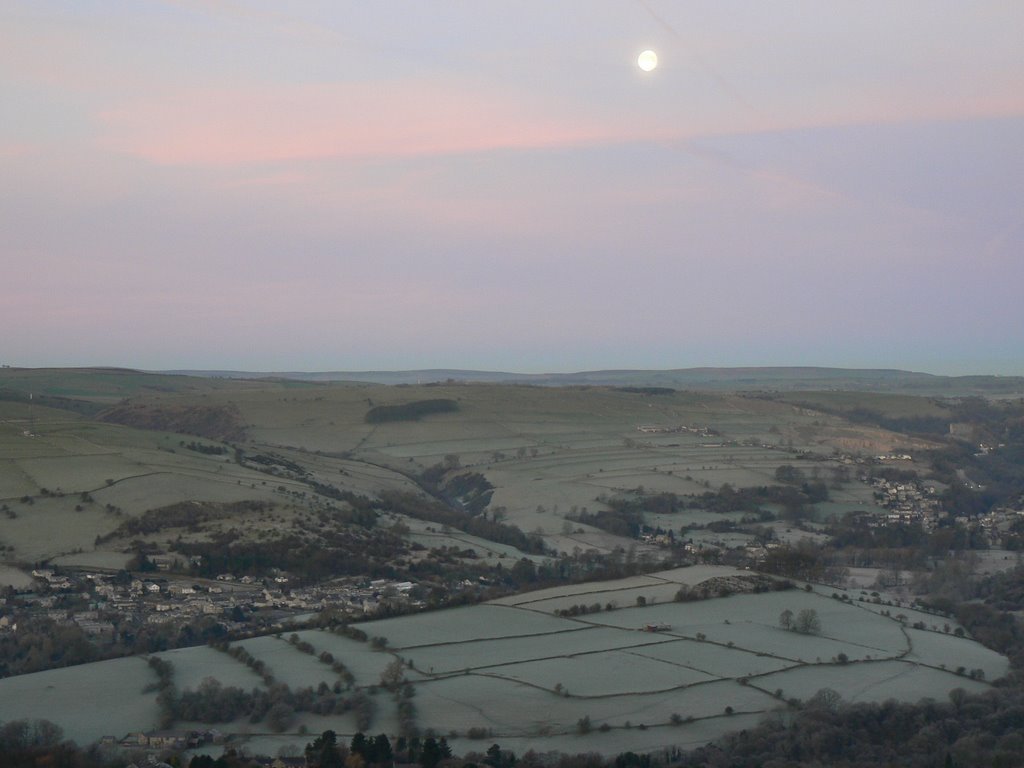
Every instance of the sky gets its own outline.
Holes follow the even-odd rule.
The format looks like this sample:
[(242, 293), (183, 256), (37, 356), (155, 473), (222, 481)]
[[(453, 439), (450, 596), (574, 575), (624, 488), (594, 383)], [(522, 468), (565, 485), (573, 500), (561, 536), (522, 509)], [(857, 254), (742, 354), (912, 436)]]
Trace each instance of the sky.
[[(536, 372), (708, 366), (805, 365), (1024, 375), (1024, 4), (1016, 0), (748, 0), (404, 0), (74, 0), (0, 0), (0, 363), (21, 366), (117, 365), (136, 368), (289, 371), (457, 368)], [(656, 50), (660, 66), (645, 74), (635, 62), (644, 49)]]

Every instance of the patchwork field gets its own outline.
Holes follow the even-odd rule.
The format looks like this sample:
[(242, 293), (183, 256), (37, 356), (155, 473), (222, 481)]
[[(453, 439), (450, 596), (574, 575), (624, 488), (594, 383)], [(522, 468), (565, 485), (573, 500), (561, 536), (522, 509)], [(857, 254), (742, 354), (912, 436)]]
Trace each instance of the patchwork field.
[(552, 602), (552, 607), (573, 604), (597, 602), (606, 603), (608, 595), (628, 594), (633, 598), (629, 604), (635, 604), (637, 596), (645, 596), (657, 590), (671, 590), (672, 597), (682, 585), (693, 586), (712, 578), (741, 575), (744, 571), (728, 566), (697, 565), (688, 567), (602, 582), (592, 582), (532, 591), (495, 600), (492, 604), (521, 606), (543, 611), (547, 603)]
[(618, 651), (598, 652), (492, 667), (484, 673), (500, 678), (524, 683), (536, 687), (552, 689), (552, 680), (566, 692), (578, 697), (621, 695), (636, 691), (638, 687), (654, 692), (678, 689), (700, 682), (709, 682), (717, 678), (713, 675), (691, 668), (646, 657), (642, 653), (650, 646), (640, 646), (634, 651)]
[[(851, 701), (942, 697), (955, 687), (981, 691), (1009, 668), (1005, 659), (970, 640), (939, 632), (905, 629), (900, 620), (812, 591), (794, 590), (738, 595), (695, 602), (664, 602), (563, 618), (546, 609), (559, 600), (579, 600), (583, 595), (616, 594), (720, 577), (730, 569), (693, 567), (608, 583), (577, 585), (562, 597), (548, 590), (488, 604), (358, 624), (374, 642), (362, 642), (323, 630), (302, 631), (297, 638), (266, 636), (237, 643), (293, 690), (337, 681), (337, 674), (316, 655), (326, 651), (354, 675), (355, 691), (370, 694), (370, 731), (396, 733), (400, 725), (394, 697), (379, 687), (386, 669), (397, 659), (413, 692), (416, 726), (447, 734), (460, 753), (476, 748), (469, 731), (509, 748), (527, 744), (536, 749), (574, 748), (583, 719), (595, 732), (587, 747), (612, 753), (631, 746), (692, 745), (786, 706), (785, 698), (806, 699), (825, 686)], [(120, 730), (156, 728), (158, 718), (153, 674), (139, 657), (0, 680), (0, 717), (44, 716), (59, 723), (74, 738), (86, 742), (109, 733), (115, 722)], [(201, 647), (160, 654), (172, 663), (177, 689), (194, 689), (208, 677), (246, 690), (265, 685), (251, 669), (223, 652)], [(283, 734), (269, 733), (266, 724), (242, 720), (218, 726), (244, 744), (304, 744), (309, 737), (298, 731), (331, 728), (346, 736), (356, 729), (353, 712), (331, 717), (300, 712)], [(816, 610), (822, 633), (802, 635), (779, 627), (779, 613), (784, 610)], [(956, 666), (984, 669), (984, 681), (957, 673)], [(99, 702), (117, 701), (117, 708), (97, 716)], [(313, 653), (303, 652), (294, 642), (310, 643)]]
[[(231, 503), (236, 501), (280, 499), (263, 474), (241, 466), (226, 457), (205, 455), (182, 448), (183, 435), (92, 422), (63, 411), (34, 406), (30, 423), (25, 405), (0, 402), (0, 444), (5, 448), (0, 464), (0, 501), (11, 511), (0, 519), (0, 540), (10, 547), (5, 559), (15, 562), (33, 562), (63, 556), (87, 555), (76, 562), (123, 564), (118, 542), (106, 547), (95, 543), (96, 537), (110, 533), (126, 519), (158, 507), (190, 500)], [(282, 481), (299, 491), (305, 485)], [(31, 436), (23, 434), (31, 422)]]
[[(540, 537), (554, 553), (616, 552), (631, 559), (664, 554), (664, 549), (569, 519), (609, 508), (608, 499), (638, 490), (695, 496), (722, 487), (768, 486), (783, 463), (830, 484), (833, 470), (847, 469), (837, 451), (875, 453), (921, 448), (926, 444), (878, 428), (854, 425), (827, 411), (874, 406), (889, 414), (940, 416), (943, 408), (906, 399), (797, 393), (788, 402), (738, 394), (455, 384), (386, 387), (375, 384), (247, 382), (109, 372), (66, 376), (43, 372), (0, 373), (0, 383), (53, 397), (84, 397), (72, 407), (0, 399), (0, 584), (28, 585), (26, 573), (39, 561), (116, 569), (124, 566), (136, 541), (166, 550), (173, 541), (265, 540), (286, 534), (301, 538), (331, 527), (330, 515), (397, 492), (437, 501), (447, 490), (424, 479), (437, 463), (479, 474), (494, 488), (486, 513)], [(347, 736), (359, 728), (396, 734), (402, 726), (395, 686), (382, 679), (400, 667), (419, 727), (447, 734), (457, 752), (486, 749), (494, 741), (512, 749), (618, 752), (700, 744), (831, 687), (848, 701), (942, 697), (952, 689), (983, 690), (1008, 669), (1006, 659), (955, 633), (956, 623), (852, 590), (817, 587), (675, 603), (681, 588), (754, 576), (731, 567), (695, 566), (614, 581), (571, 585), (521, 594), (476, 606), (360, 623), (368, 643), (321, 629), (236, 642), (289, 690), (341, 690), (363, 709), (333, 716), (299, 710), (280, 734), (245, 718), (217, 726), (253, 751), (300, 746), (327, 727)], [(159, 726), (155, 674), (140, 657), (0, 680), (0, 720), (45, 716), (81, 742)], [(375, 530), (404, 537), (411, 553), (446, 547), (453, 561), (510, 566), (524, 553), (448, 526), (384, 511)], [(202, 646), (159, 654), (173, 665), (176, 690), (196, 689), (209, 678), (246, 690), (271, 688), (251, 667), (221, 651)], [(742, 515), (688, 507), (677, 513), (650, 514), (643, 521), (705, 544), (745, 545), (753, 533), (701, 529)], [(857, 510), (877, 511), (870, 485), (848, 480), (814, 510), (819, 521)], [(410, 421), (367, 423), (371, 408), (410, 405), (425, 399), (450, 399), (458, 408)], [(194, 501), (213, 511), (199, 524), (165, 523), (163, 507)], [(815, 611), (821, 631), (801, 634), (779, 626), (782, 612)], [(786, 521), (771, 523), (780, 540), (814, 536)], [(158, 508), (142, 533), (118, 529)], [(234, 512), (234, 502), (264, 502)], [(319, 654), (343, 664), (343, 675)]]
[[(423, 493), (416, 480), (427, 467), (454, 458), (461, 467), (481, 474), (494, 486), (489, 508), (502, 510), (503, 519), (529, 533), (540, 534), (555, 552), (610, 551), (635, 545), (639, 554), (655, 549), (566, 518), (575, 511), (604, 509), (601, 499), (643, 487), (646, 491), (696, 495), (728, 483), (738, 487), (771, 483), (778, 465), (793, 464), (811, 474), (830, 471), (829, 457), (839, 441), (859, 440), (871, 450), (893, 448), (901, 436), (858, 426), (800, 404), (730, 394), (685, 392), (655, 395), (597, 387), (584, 389), (464, 384), (389, 387), (371, 384), (250, 381), (148, 375), (121, 371), (5, 371), (0, 378), (13, 388), (51, 398), (43, 401), (0, 400), (0, 503), (7, 504), (18, 518), (0, 518), (4, 562), (27, 563), (62, 556), (64, 562), (122, 564), (126, 541), (95, 544), (128, 517), (186, 500), (222, 503), (256, 500), (317, 503), (310, 480), (369, 498), (387, 492)], [(490, 563), (522, 555), (510, 548), (406, 519), (411, 544), (469, 550)], [(427, 397), (457, 402), (457, 411), (431, 415), (418, 421), (366, 423), (371, 407), (407, 404)], [(875, 509), (869, 487), (854, 482), (832, 492), (832, 501), (818, 509), (822, 517), (856, 509)], [(271, 453), (303, 471), (269, 473), (234, 461), (235, 445), (250, 453)], [(724, 516), (695, 508), (675, 515), (657, 515), (646, 522), (672, 530), (721, 520)], [(747, 534), (688, 533), (698, 543), (740, 546), (750, 541)], [(211, 456), (186, 449), (189, 439), (173, 429), (208, 435), (199, 442), (226, 450)], [(77, 398), (77, 412), (47, 406), (69, 396)], [(95, 420), (111, 406), (123, 423)], [(184, 531), (148, 539), (160, 548)], [(252, 521), (238, 519), (225, 525), (253, 531)], [(52, 537), (36, 534), (41, 526), (60, 532)], [(35, 510), (21, 500), (33, 496)], [(813, 461), (799, 451), (818, 454)]]
[(768, 690), (781, 690), (785, 698), (795, 697), (806, 700), (823, 688), (835, 689), (847, 702), (878, 701), (890, 699), (911, 701), (923, 698), (944, 699), (953, 688), (961, 688), (972, 693), (983, 691), (985, 684), (951, 674), (933, 675), (925, 668), (906, 661), (885, 660), (837, 666), (819, 667), (804, 667), (757, 678), (750, 683)]
[[(830, 454), (830, 441), (839, 431), (858, 432), (840, 419), (793, 405), (731, 395), (683, 392), (660, 397), (602, 389), (581, 390), (511, 386), (447, 385), (426, 387), (387, 387), (364, 385), (324, 385), (286, 393), (250, 391), (240, 397), (224, 391), (209, 392), (203, 402), (238, 406), (252, 443), (304, 451), (303, 463), (324, 462), (327, 476), (332, 472), (327, 457), (344, 457), (348, 474), (341, 483), (363, 492), (372, 491), (373, 484), (388, 483), (456, 455), (462, 466), (483, 473), (495, 487), (491, 506), (505, 507), (508, 520), (526, 531), (540, 530), (558, 547), (570, 552), (574, 542), (561, 539), (563, 520), (572, 508), (600, 507), (596, 497), (635, 488), (693, 494), (728, 483), (738, 486), (770, 483), (779, 464), (802, 462), (793, 452), (805, 448)], [(448, 398), (458, 403), (458, 413), (431, 416), (421, 421), (366, 425), (364, 415), (371, 406), (408, 403), (421, 397)], [(871, 498), (852, 485), (835, 496), (837, 502), (860, 506)], [(641, 433), (642, 424), (672, 430), (682, 427), (709, 428), (719, 433), (710, 437), (691, 432)], [(624, 542), (589, 537), (594, 532), (585, 525), (584, 545), (606, 550)], [(880, 440), (879, 430), (864, 430), (864, 443)], [(898, 435), (880, 435), (886, 445), (899, 443)], [(376, 469), (360, 479), (359, 465)]]
[[(356, 686), (367, 688), (378, 684), (382, 673), (395, 657), (389, 653), (383, 653), (366, 643), (360, 642), (322, 630), (310, 630), (297, 633), (302, 640), (308, 642), (314, 647), (317, 653), (326, 651), (331, 653), (335, 658), (343, 662), (354, 677)], [(321, 679), (329, 680), (332, 676), (329, 667), (324, 666)]]
[(235, 686), (246, 690), (263, 685), (260, 676), (243, 664), (234, 661), (215, 649), (204, 647), (196, 648), (178, 649), (155, 655), (173, 664), (175, 671), (175, 684), (182, 689), (190, 688), (195, 690), (206, 678), (213, 678), (226, 686)]
[(705, 642), (694, 642), (688, 639), (679, 640), (629, 649), (631, 655), (659, 660), (687, 669), (697, 670), (717, 678), (742, 677), (767, 673), (794, 667), (796, 663), (786, 658), (770, 655), (763, 651), (754, 651)]
[(531, 613), (524, 613), (498, 603), (482, 605), (361, 623), (359, 628), (372, 637), (378, 636), (385, 637), (392, 648), (414, 648), (475, 641), (537, 635), (576, 629), (557, 617)]

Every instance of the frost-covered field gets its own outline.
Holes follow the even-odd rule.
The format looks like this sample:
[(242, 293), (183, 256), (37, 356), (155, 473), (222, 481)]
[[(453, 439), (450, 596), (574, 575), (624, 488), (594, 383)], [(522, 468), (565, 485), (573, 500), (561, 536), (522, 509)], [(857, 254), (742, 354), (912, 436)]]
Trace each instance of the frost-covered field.
[(579, 605), (598, 606), (605, 608), (610, 605), (614, 608), (634, 606), (639, 598), (645, 600), (648, 604), (672, 601), (679, 590), (681, 585), (665, 582), (630, 588), (574, 594), (526, 603), (522, 606), (531, 610), (552, 613)]
[(111, 452), (103, 454), (91, 453), (54, 457), (23, 459), (17, 462), (18, 468), (33, 480), (37, 487), (74, 493), (85, 491), (94, 491), (105, 487), (107, 479), (117, 480), (151, 471), (149, 467), (137, 460), (128, 459), (120, 453)]
[[(322, 630), (310, 630), (297, 633), (301, 640), (308, 642), (315, 648), (317, 654), (325, 651), (331, 653), (335, 660), (342, 663), (354, 676), (357, 686), (366, 687), (377, 684), (383, 671), (394, 658), (391, 654), (373, 649), (369, 644), (360, 642)], [(324, 666), (325, 674), (331, 674), (329, 666)]]
[(952, 671), (963, 668), (968, 672), (979, 668), (983, 671), (985, 680), (999, 679), (1009, 671), (1008, 659), (977, 643), (966, 643), (954, 636), (932, 631), (915, 630), (911, 628), (907, 630), (914, 650), (905, 658)]
[(448, 643), (463, 643), (467, 641), (505, 638), (565, 631), (580, 628), (556, 617), (524, 611), (498, 604), (488, 604), (362, 623), (358, 626), (371, 637), (379, 635), (387, 638), (389, 645), (399, 648), (407, 648)]
[(880, 701), (892, 698), (911, 702), (924, 698), (945, 699), (952, 689), (961, 688), (971, 693), (983, 691), (987, 685), (947, 672), (940, 672), (906, 661), (886, 660), (826, 666), (806, 666), (754, 679), (751, 683), (768, 690), (782, 689), (785, 698), (795, 697), (805, 700), (824, 687), (834, 690), (847, 702)]
[(687, 631), (697, 631), (705, 635), (708, 641), (730, 645), (755, 652), (759, 652), (800, 663), (817, 663), (828, 662), (844, 654), (851, 659), (888, 657), (894, 654), (876, 648), (815, 635), (801, 635), (773, 626), (738, 621), (727, 624), (699, 625), (687, 627)]
[(65, 736), (80, 743), (88, 743), (107, 735), (122, 736), (130, 731), (149, 730), (157, 727), (159, 714), (155, 695), (143, 695), (142, 690), (157, 679), (142, 658), (126, 658), (8, 678), (0, 680), (0, 722), (26, 718), (51, 720), (63, 728)]
[(411, 659), (418, 670), (433, 674), (461, 673), (466, 670), (488, 668), (506, 663), (567, 656), (661, 642), (666, 639), (645, 633), (582, 625), (575, 622), (567, 622), (566, 631), (552, 634), (493, 639), (448, 645), (434, 645), (405, 649), (400, 653), (404, 658)]
[(197, 647), (169, 651), (156, 655), (164, 660), (172, 663), (175, 671), (174, 684), (180, 689), (196, 689), (207, 678), (213, 677), (225, 686), (234, 686), (247, 690), (264, 686), (259, 675), (243, 664), (216, 650), (206, 647)]
[(95, 537), (97, 531), (106, 531), (116, 527), (118, 521), (96, 504), (86, 505), (81, 512), (75, 510), (76, 502), (75, 498), (46, 498), (29, 505), (11, 503), (17, 510), (17, 518), (0, 520), (0, 536), (4, 542), (14, 547), (19, 559), (26, 562), (36, 562), (57, 554), (74, 551), (90, 536)]
[(31, 586), (33, 583), (32, 577), (25, 571), (19, 568), (12, 566), (0, 565), (0, 588), (10, 586), (19, 589), (24, 589)]
[[(662, 622), (671, 625), (670, 633), (691, 636), (698, 632), (728, 640), (732, 639), (744, 647), (761, 643), (776, 645), (772, 638), (777, 636), (783, 647), (794, 648), (821, 639), (863, 647), (866, 653), (894, 654), (906, 649), (907, 644), (897, 621), (862, 609), (857, 605), (794, 589), (785, 591), (756, 594), (742, 594), (727, 598), (684, 603), (665, 603), (639, 608), (588, 615), (586, 621), (625, 628), (635, 628), (651, 622)], [(782, 612), (788, 610), (796, 614), (805, 609), (816, 611), (821, 621), (821, 635), (798, 635), (778, 628)], [(742, 642), (744, 634), (762, 631), (761, 639)]]
[[(128, 478), (93, 494), (98, 504), (110, 503), (133, 513), (137, 513), (183, 501), (195, 499), (227, 503), (258, 498), (272, 498), (271, 493), (258, 484), (264, 478), (260, 478), (255, 489), (238, 483), (241, 477), (235, 474), (230, 466), (225, 464), (222, 472), (209, 471), (185, 473), (181, 471), (159, 471)], [(245, 481), (256, 480), (245, 474)], [(293, 489), (300, 490), (304, 487), (296, 484)], [(290, 485), (285, 481), (282, 485)]]
[(673, 596), (682, 584), (693, 586), (714, 577), (741, 575), (748, 572), (728, 566), (697, 565), (690, 567), (674, 569), (657, 573), (601, 582), (591, 582), (544, 589), (497, 599), (491, 604), (502, 605), (514, 605), (532, 608), (547, 601), (563, 601), (570, 598), (570, 604), (589, 603), (594, 601), (603, 602), (602, 596), (629, 590), (642, 595), (645, 589), (662, 587), (669, 584)]
[(53, 565), (62, 566), (117, 570), (125, 568), (134, 555), (130, 553), (99, 549), (94, 551), (74, 552), (56, 557), (49, 560)]
[(299, 651), (283, 637), (267, 636), (241, 641), (232, 645), (242, 647), (256, 658), (264, 662), (275, 678), (285, 681), (293, 688), (316, 687), (322, 682), (332, 683), (337, 677), (330, 666), (319, 661), (316, 656)]
[[(494, 542), (454, 529), (441, 527), (436, 524), (393, 514), (394, 521), (400, 521), (408, 527), (410, 532), (407, 537), (409, 541), (423, 545), (429, 549), (447, 547), (453, 547), (461, 551), (473, 550), (479, 559), (485, 559), (492, 564), (505, 559), (506, 565), (524, 557), (523, 553), (515, 547)], [(528, 558), (540, 562), (546, 558), (538, 555), (529, 555)]]
[(730, 648), (715, 644), (686, 639), (680, 639), (670, 642), (631, 649), (631, 654), (661, 660), (686, 668), (698, 670), (717, 678), (741, 677), (772, 672), (796, 666), (793, 661), (764, 653), (744, 650), (736, 647)]
[[(599, 602), (598, 595), (629, 594), (750, 573), (727, 568), (696, 566), (599, 584), (586, 584), (509, 598), (493, 603), (358, 624), (370, 638), (366, 643), (324, 630), (301, 631), (298, 638), (313, 645), (314, 655), (299, 650), (286, 635), (248, 639), (237, 643), (266, 664), (276, 681), (295, 689), (338, 681), (338, 674), (317, 657), (326, 650), (353, 674), (356, 687), (345, 695), (367, 694), (373, 712), (369, 731), (396, 734), (399, 726), (396, 698), (380, 685), (382, 672), (398, 658), (413, 692), (416, 726), (449, 735), (457, 752), (499, 743), (505, 748), (559, 749), (616, 752), (626, 749), (646, 751), (669, 745), (692, 746), (785, 706), (787, 698), (808, 699), (822, 688), (832, 688), (848, 701), (943, 698), (954, 688), (981, 691), (1008, 668), (1006, 660), (972, 641), (950, 633), (915, 630), (905, 624), (912, 619), (882, 614), (880, 606), (832, 598), (829, 591), (795, 589), (687, 602), (659, 602), (562, 618), (549, 609), (563, 599), (570, 604)], [(156, 678), (141, 657), (0, 680), (0, 718), (47, 717), (80, 742), (157, 726), (156, 691), (144, 691)], [(173, 665), (177, 689), (195, 688), (207, 677), (248, 690), (265, 684), (248, 667), (228, 655), (202, 646), (160, 654)], [(217, 726), (256, 749), (305, 745), (312, 735), (330, 727), (347, 738), (357, 728), (354, 713), (328, 717), (299, 712), (285, 734), (269, 734), (266, 723), (243, 720)], [(822, 633), (800, 634), (778, 626), (781, 611), (816, 610)], [(582, 719), (594, 729), (583, 742), (577, 731)], [(985, 680), (972, 680), (966, 672), (983, 669)], [(485, 737), (478, 742), (467, 738), (471, 729)]]
[[(263, 474), (242, 467), (226, 456), (207, 456), (181, 447), (182, 435), (91, 422), (68, 414), (38, 407), (32, 437), (25, 436), (19, 426), (28, 426), (26, 421), (0, 423), (0, 499), (10, 510), (0, 521), (0, 540), (13, 549), (6, 558), (23, 562), (34, 562), (64, 555), (92, 553), (96, 536), (110, 533), (128, 517), (168, 504), (191, 500), (225, 502), (274, 498)], [(70, 562), (103, 567), (121, 567), (125, 558), (114, 561), (102, 549), (99, 561), (80, 558)]]
[(618, 695), (640, 691), (656, 691), (676, 689), (696, 683), (713, 681), (716, 676), (677, 664), (643, 656), (641, 647), (637, 652), (620, 650), (520, 663), (489, 668), (486, 673), (494, 676), (522, 682), (557, 692), (567, 692), (579, 697)]

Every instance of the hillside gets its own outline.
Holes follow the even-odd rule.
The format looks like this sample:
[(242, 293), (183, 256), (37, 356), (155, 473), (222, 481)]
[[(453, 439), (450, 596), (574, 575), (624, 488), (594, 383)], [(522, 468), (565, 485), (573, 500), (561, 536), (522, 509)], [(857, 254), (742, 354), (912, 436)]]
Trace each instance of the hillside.
[[(451, 467), (429, 482), (446, 484), (475, 473), (489, 486), (488, 502), (505, 523), (540, 536), (555, 551), (572, 552), (576, 547), (606, 552), (635, 542), (567, 516), (606, 509), (603, 499), (641, 487), (652, 493), (699, 494), (727, 483), (737, 487), (771, 483), (778, 465), (810, 461), (809, 469), (828, 472), (833, 451), (885, 452), (928, 447), (930, 443), (793, 404), (726, 392), (646, 392), (640, 388), (452, 384), (411, 386), (214, 379), (117, 371), (35, 371), (4, 371), (0, 375), (9, 397), (0, 401), (0, 434), (6, 449), (0, 465), (0, 498), (16, 516), (0, 523), (0, 540), (8, 544), (7, 561), (23, 561), (103, 549), (114, 563), (128, 541), (95, 544), (128, 518), (160, 506), (187, 501), (235, 502), (275, 498), (300, 517), (338, 502), (322, 494), (352, 494), (373, 499), (397, 490), (429, 496), (441, 491), (424, 483), (425, 472), (449, 462)], [(420, 544), (480, 547), (461, 534), (424, 531), (422, 521), (405, 521)], [(855, 484), (833, 492), (833, 502), (852, 508), (872, 508), (871, 489)], [(446, 403), (447, 412), (425, 413), (416, 420), (372, 421), (371, 414), (400, 413), (434, 402)], [(35, 535), (44, 519), (61, 531), (56, 537)], [(73, 499), (85, 492), (95, 500), (77, 513)], [(40, 497), (40, 488), (57, 494), (24, 502), (23, 496)], [(150, 543), (163, 548), (167, 540), (158, 537)]]
[(653, 370), (605, 370), (570, 373), (550, 373), (532, 374), (454, 369), (431, 369), (404, 371), (262, 372), (192, 370), (171, 372), (189, 376), (246, 379), (276, 379), (325, 382), (344, 381), (394, 385), (403, 384), (412, 385), (445, 382), (512, 383), (542, 386), (599, 386), (666, 387), (695, 390), (744, 391), (764, 390), (775, 391), (844, 390), (874, 392), (902, 392), (925, 395), (958, 396), (977, 394), (1024, 394), (1024, 377), (974, 375), (966, 376), (945, 376), (889, 369), (855, 369), (812, 367), (703, 368)]
[[(969, 595), (973, 572), (1009, 568), (1021, 531), (1011, 508), (1021, 488), (1012, 470), (1022, 412), (1016, 403), (858, 390), (732, 391), (629, 384), (556, 386), (456, 381), (419, 385), (217, 378), (82, 369), (0, 373), (0, 582), (16, 590), (0, 641), (0, 720), (48, 712), (76, 738), (90, 739), (116, 721), (124, 731), (195, 722), (212, 710), (231, 712), (218, 725), (253, 748), (278, 750), (328, 728), (402, 733), (413, 725), (452, 735), (461, 751), (500, 738), (505, 748), (621, 751), (701, 744), (831, 689), (850, 702), (946, 697), (952, 687), (981, 692), (1007, 670), (1005, 659), (973, 642), (947, 613)], [(948, 435), (951, 421), (1008, 442), (986, 449)], [(814, 610), (821, 629), (797, 633), (780, 625), (781, 616)], [(935, 591), (944, 615), (915, 604), (912, 590)]]

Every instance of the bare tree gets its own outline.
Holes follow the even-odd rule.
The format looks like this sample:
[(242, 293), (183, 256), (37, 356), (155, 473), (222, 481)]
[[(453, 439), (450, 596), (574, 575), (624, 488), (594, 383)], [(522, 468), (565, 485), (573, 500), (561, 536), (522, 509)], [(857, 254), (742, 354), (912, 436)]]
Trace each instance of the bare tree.
[(816, 610), (812, 609), (802, 609), (797, 615), (792, 628), (797, 632), (803, 634), (821, 634), (821, 622)]

